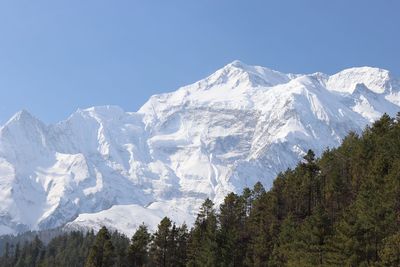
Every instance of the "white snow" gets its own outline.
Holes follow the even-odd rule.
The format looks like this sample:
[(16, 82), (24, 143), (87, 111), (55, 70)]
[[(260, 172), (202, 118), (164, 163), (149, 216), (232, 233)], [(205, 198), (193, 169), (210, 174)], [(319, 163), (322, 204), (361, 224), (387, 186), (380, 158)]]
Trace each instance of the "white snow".
[(294, 166), (310, 147), (319, 155), (325, 148), (338, 146), (342, 138), (350, 131), (360, 132), (367, 124), (377, 119), (385, 112), (393, 116), (400, 108), (400, 83), (387, 70), (365, 67), (348, 69), (331, 76), (321, 73), (307, 74), (286, 74), (257, 66), (250, 66), (238, 61), (234, 61), (203, 80), (169, 93), (153, 96), (136, 112), (126, 112), (115, 106), (94, 107), (77, 111), (67, 119), (54, 125), (46, 125), (25, 111), (19, 112), (0, 128), (0, 234), (21, 232), (30, 229), (44, 229), (64, 225), (71, 229), (107, 226), (130, 234), (143, 222), (154, 230), (163, 216), (169, 216), (178, 223), (193, 223), (197, 210), (205, 198), (209, 197), (218, 205), (229, 191), (238, 192), (260, 180), (268, 188), (278, 172)]
[(97, 232), (102, 226), (106, 226), (108, 229), (121, 231), (129, 236), (132, 236), (136, 229), (143, 223), (147, 225), (150, 231), (155, 231), (162, 218), (166, 216), (174, 219), (174, 221), (177, 225), (181, 225), (184, 223), (188, 225), (193, 225), (195, 216), (190, 210), (194, 210), (202, 203), (197, 199), (184, 200), (180, 199), (175, 199), (165, 202), (157, 202), (151, 203), (147, 208), (139, 205), (115, 205), (109, 209), (97, 213), (85, 214), (81, 214), (72, 222), (67, 224), (65, 228), (69, 230), (93, 229)]
[(329, 90), (348, 93), (353, 93), (356, 88), (357, 84), (363, 84), (370, 90), (375, 93), (384, 93), (388, 87), (391, 79), (389, 71), (383, 69), (367, 67), (359, 67), (357, 68), (352, 68), (344, 70), (330, 77), (329, 78), (326, 84), (327, 89)]

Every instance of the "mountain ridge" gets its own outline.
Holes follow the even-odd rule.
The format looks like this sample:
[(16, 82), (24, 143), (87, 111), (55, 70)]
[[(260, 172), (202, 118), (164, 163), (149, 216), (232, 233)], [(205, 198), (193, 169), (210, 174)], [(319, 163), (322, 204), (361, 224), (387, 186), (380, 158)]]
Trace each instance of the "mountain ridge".
[[(117, 106), (104, 106), (79, 109), (66, 119), (54, 124), (45, 124), (25, 111), (19, 112), (0, 128), (0, 191), (3, 195), (0, 211), (0, 233), (15, 233), (30, 229), (46, 229), (68, 224), (68, 228), (97, 227), (102, 224), (118, 225), (118, 229), (127, 232), (134, 231), (131, 226), (142, 223), (136, 219), (147, 213), (143, 220), (153, 228), (162, 216), (176, 214), (189, 224), (193, 222), (195, 211), (205, 197), (209, 197), (218, 204), (228, 192), (241, 190), (261, 180), (266, 187), (270, 187), (277, 173), (295, 165), (310, 147), (319, 155), (327, 147), (335, 147), (349, 131), (359, 132), (385, 112), (393, 116), (400, 108), (400, 88), (398, 80), (385, 70), (366, 67), (348, 69), (330, 76), (322, 73), (306, 74), (286, 74), (258, 66), (250, 66), (238, 61), (234, 61), (202, 80), (180, 88), (176, 91), (153, 96), (136, 112), (126, 112)], [(126, 218), (120, 222), (116, 214), (125, 214)]]

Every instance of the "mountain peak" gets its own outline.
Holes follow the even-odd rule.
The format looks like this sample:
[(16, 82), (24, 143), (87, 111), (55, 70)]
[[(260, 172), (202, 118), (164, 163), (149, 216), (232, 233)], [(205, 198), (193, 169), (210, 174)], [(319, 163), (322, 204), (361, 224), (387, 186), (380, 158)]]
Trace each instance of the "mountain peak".
[(84, 110), (91, 112), (97, 112), (101, 113), (106, 112), (124, 112), (122, 108), (116, 105), (103, 105), (99, 106), (96, 106), (90, 107)]
[(42, 123), (42, 122), (26, 110), (24, 108), (16, 113), (7, 121), (5, 125), (8, 125), (17, 122), (39, 122), (41, 125)]
[(19, 111), (12, 117), (15, 119), (19, 119), (17, 120), (24, 119), (30, 119), (34, 118), (32, 114), (27, 111), (26, 109), (23, 109)]
[(267, 87), (274, 86), (279, 84), (288, 82), (291, 78), (290, 74), (288, 75), (265, 67), (248, 65), (239, 60), (235, 60), (228, 64), (210, 76), (209, 79), (212, 83), (219, 84), (223, 83), (227, 84), (232, 83), (236, 88), (238, 84), (239, 85), (243, 85), (247, 87), (255, 87), (262, 86)]
[(390, 89), (391, 75), (388, 70), (372, 67), (365, 67), (359, 67), (349, 68), (341, 71), (329, 77), (328, 81), (326, 85), (328, 90), (335, 91), (352, 94), (356, 89), (358, 84), (363, 84), (367, 88), (373, 92), (379, 94), (383, 93), (388, 89)]
[(239, 60), (235, 60), (230, 63), (225, 66), (228, 67), (232, 67), (244, 69), (247, 67), (248, 67), (248, 65)]
[(71, 115), (69, 119), (71, 119), (77, 116), (83, 118), (92, 118), (100, 120), (104, 120), (117, 119), (125, 115), (125, 111), (120, 107), (115, 105), (105, 105), (101, 106), (95, 106), (83, 109), (77, 109), (76, 112)]

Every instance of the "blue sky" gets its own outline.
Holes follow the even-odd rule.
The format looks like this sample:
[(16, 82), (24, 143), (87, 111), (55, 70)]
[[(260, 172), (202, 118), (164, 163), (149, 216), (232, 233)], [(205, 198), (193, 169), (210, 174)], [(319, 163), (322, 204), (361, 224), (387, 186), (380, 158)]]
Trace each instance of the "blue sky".
[(321, 71), (330, 74), (347, 67), (369, 65), (388, 69), (400, 77), (400, 1), (396, 0), (262, 0), (258, 1), (246, 0), (192, 0), (161, 0), (157, 1), (111, 0), (14, 0), (0, 2), (0, 122), (3, 122), (20, 109), (25, 109), (49, 124), (65, 118), (79, 107), (109, 104), (119, 105), (128, 111), (135, 111), (153, 94), (170, 91), (203, 78), (231, 61), (238, 59), (249, 64), (261, 65), (285, 72), (306, 73)]

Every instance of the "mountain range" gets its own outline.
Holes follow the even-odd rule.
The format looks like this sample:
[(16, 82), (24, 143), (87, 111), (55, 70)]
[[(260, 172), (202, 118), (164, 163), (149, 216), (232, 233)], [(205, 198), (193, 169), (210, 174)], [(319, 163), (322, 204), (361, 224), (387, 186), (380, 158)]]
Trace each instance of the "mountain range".
[(103, 225), (130, 234), (143, 222), (153, 230), (163, 216), (168, 216), (178, 223), (193, 223), (198, 208), (207, 196), (218, 205), (229, 192), (241, 192), (244, 187), (251, 187), (259, 180), (269, 189), (278, 173), (296, 165), (310, 148), (320, 155), (326, 148), (338, 146), (343, 138), (351, 131), (358, 133), (384, 113), (394, 116), (400, 109), (400, 81), (387, 70), (369, 67), (350, 68), (330, 76), (322, 73), (304, 74), (287, 74), (258, 66), (250, 66), (235, 60), (206, 78), (172, 92), (153, 96), (136, 112), (127, 112), (116, 106), (102, 106), (78, 110), (65, 120), (49, 126), (25, 111), (20, 111), (0, 128), (0, 234), (9, 234), (64, 226), (69, 229), (98, 228)]

